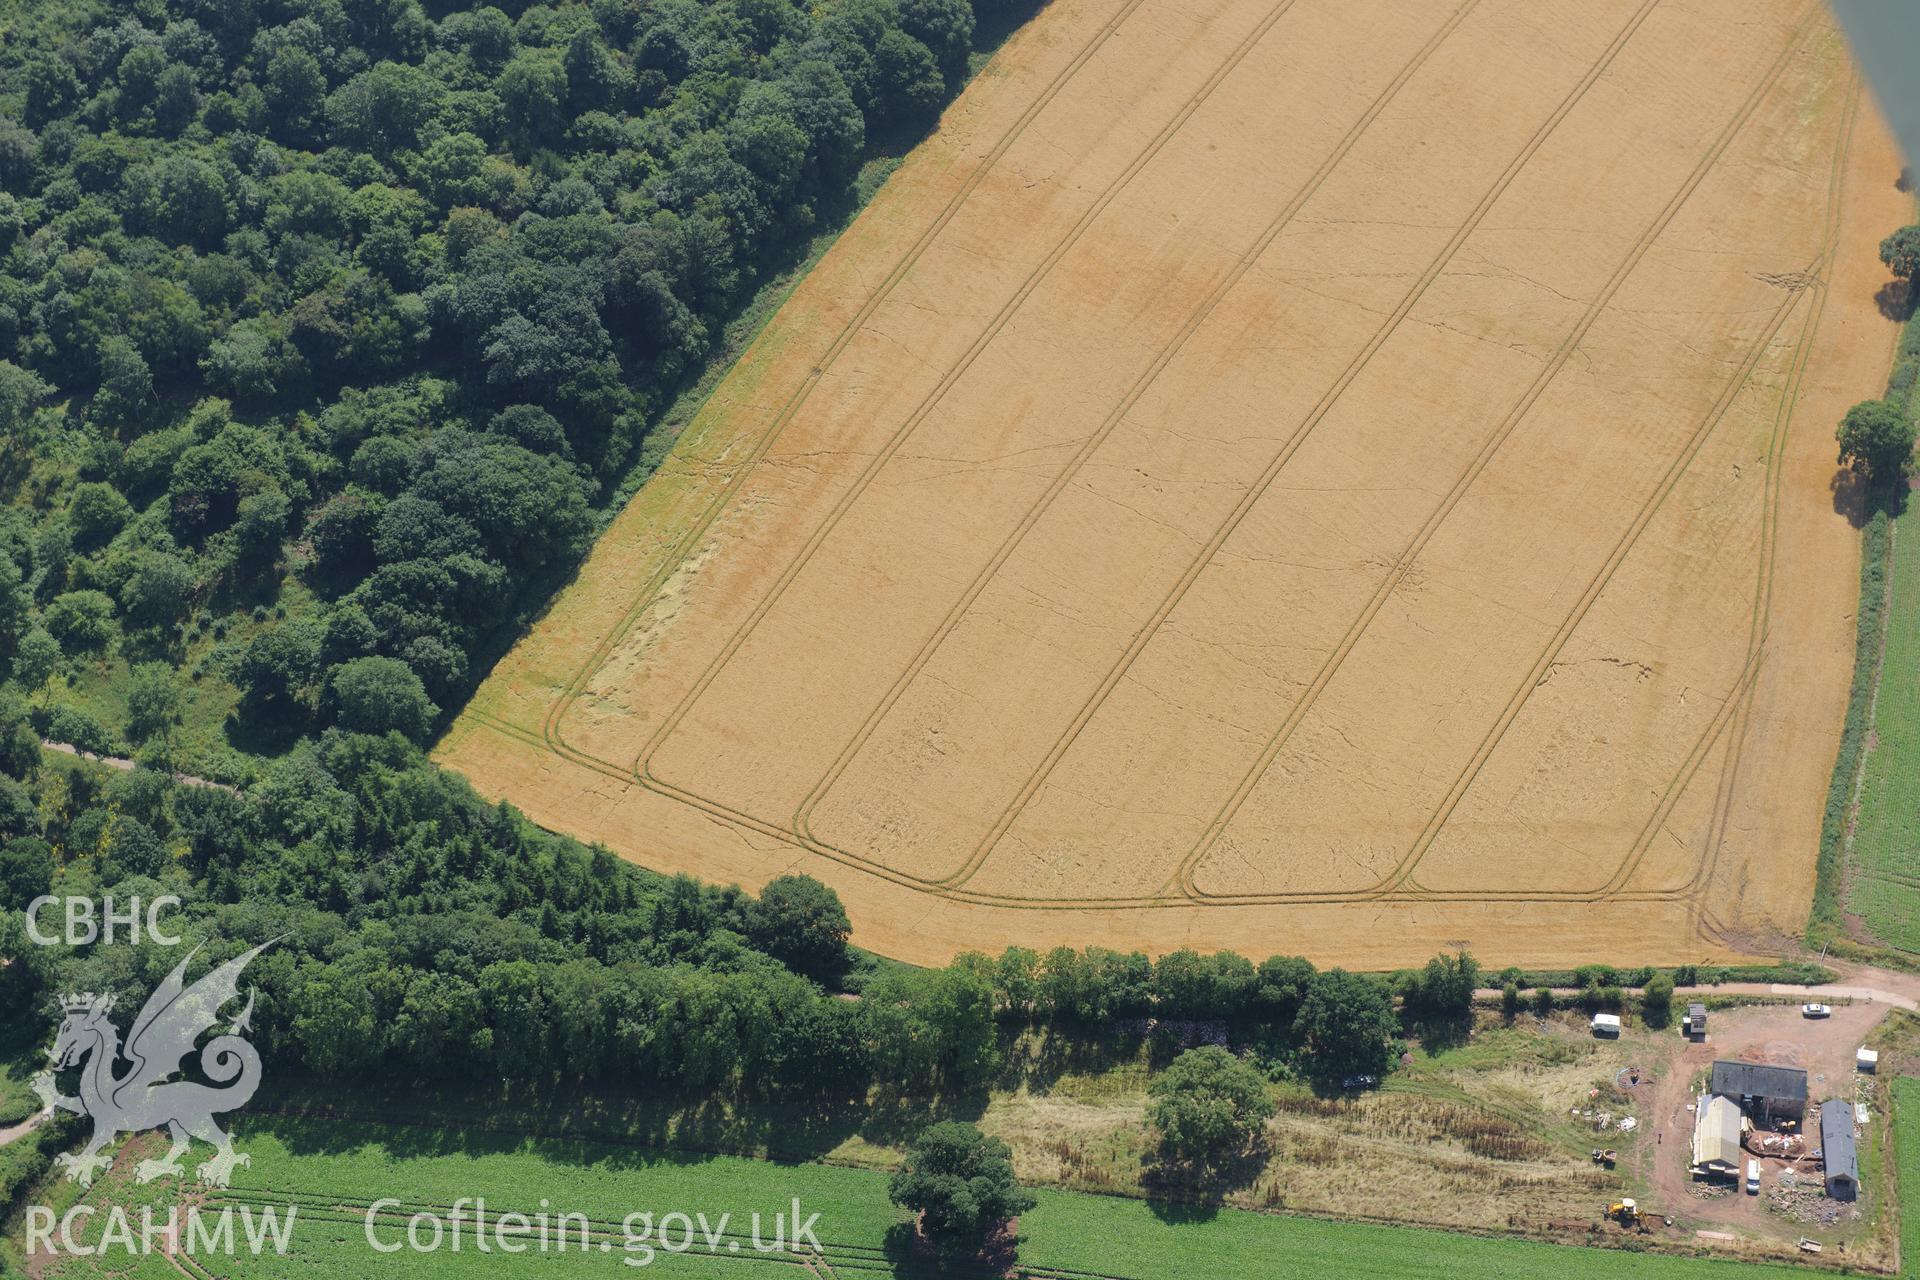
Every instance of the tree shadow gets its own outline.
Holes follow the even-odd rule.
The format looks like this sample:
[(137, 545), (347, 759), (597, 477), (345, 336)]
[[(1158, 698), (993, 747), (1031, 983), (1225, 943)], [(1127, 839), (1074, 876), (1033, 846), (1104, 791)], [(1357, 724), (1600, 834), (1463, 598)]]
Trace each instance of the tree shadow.
[(1431, 1057), (1466, 1044), (1470, 1039), (1475, 1022), (1471, 1011), (1462, 1016), (1434, 1017), (1410, 1023), (1409, 1029), (1413, 1037), (1418, 1040), (1424, 1052)]
[(19, 1082), (25, 1082), (45, 1066), (44, 1028), (33, 1025), (33, 1019), (9, 1019), (0, 1025), (0, 1074)]
[(1876, 306), (1884, 318), (1897, 322), (1903, 322), (1910, 318), (1913, 312), (1915, 299), (1911, 283), (1902, 279), (1894, 279), (1883, 284), (1875, 293)]
[(916, 1095), (903, 1092), (882, 1091), (867, 1101), (856, 1132), (866, 1141), (885, 1146), (907, 1146), (924, 1129), (933, 1124), (951, 1120), (976, 1123), (984, 1116), (987, 1100), (985, 1093), (953, 1096)]
[(1870, 498), (1870, 487), (1862, 474), (1851, 467), (1838, 467), (1829, 483), (1833, 512), (1845, 518), (1854, 529), (1863, 528), (1873, 514)]
[(223, 726), (225, 741), (234, 749), (261, 757), (276, 758), (284, 755), (296, 746), (310, 719), (302, 713), (280, 707), (268, 700), (255, 701), (250, 693), (228, 715)]
[(299, 572), (300, 579), (317, 598), (330, 603), (335, 602), (359, 585), (377, 567), (369, 557), (366, 561), (342, 565), (323, 565), (317, 561), (308, 562)]
[(1018, 1219), (1005, 1224), (988, 1239), (978, 1254), (968, 1257), (943, 1257), (919, 1231), (914, 1223), (899, 1223), (887, 1228), (880, 1252), (896, 1280), (919, 1280), (939, 1277), (945, 1280), (1000, 1280), (1004, 1277), (1026, 1274), (1017, 1270)]
[(1150, 1210), (1164, 1223), (1206, 1222), (1216, 1216), (1228, 1193), (1252, 1186), (1266, 1166), (1272, 1150), (1263, 1134), (1242, 1151), (1222, 1154), (1203, 1161), (1185, 1161), (1163, 1154), (1150, 1159), (1141, 1177)]
[(978, 6), (972, 44), (973, 52), (978, 55), (990, 55), (1007, 39), (1046, 6), (1049, 0), (1016, 0), (1006, 5)]
[(1221, 1207), (1219, 1203), (1173, 1199), (1150, 1194), (1146, 1202), (1150, 1211), (1157, 1220), (1167, 1225), (1186, 1225), (1210, 1222), (1218, 1217)]
[(121, 655), (130, 666), (145, 662), (159, 661), (175, 667), (182, 665), (185, 657), (184, 631), (180, 624), (170, 624), (164, 627), (142, 627), (123, 630), (119, 646)]
[(886, 1142), (879, 1134), (911, 1136), (936, 1119), (978, 1119), (984, 1101), (896, 1101), (890, 1106), (831, 1092), (730, 1100), (709, 1095), (689, 1096), (558, 1081), (537, 1085), (467, 1085), (442, 1079), (425, 1095), (416, 1081), (358, 1081), (351, 1087), (295, 1074), (268, 1082), (252, 1109), (296, 1150), (339, 1153), (375, 1141), (398, 1154), (447, 1154), (534, 1142), (544, 1157), (575, 1163), (610, 1160), (622, 1168), (636, 1159), (706, 1160), (723, 1153), (796, 1163), (818, 1159), (855, 1136)]
[(1136, 1025), (1124, 1024), (1083, 1024), (1037, 1031), (1024, 1027), (1002, 1037), (1001, 1052), (1002, 1069), (996, 1084), (1011, 1091), (1023, 1086), (1035, 1095), (1048, 1095), (1064, 1076), (1099, 1075), (1137, 1061), (1144, 1039)]
[(216, 615), (248, 612), (256, 608), (271, 609), (282, 601), (285, 565), (277, 558), (268, 563), (252, 562), (234, 566), (222, 573), (205, 597), (205, 606)]
[(1903, 476), (1889, 484), (1873, 485), (1860, 473), (1850, 468), (1842, 467), (1837, 469), (1830, 482), (1833, 512), (1844, 517), (1856, 529), (1862, 528), (1877, 515), (1883, 513), (1891, 519), (1897, 519), (1906, 511), (1916, 479)]

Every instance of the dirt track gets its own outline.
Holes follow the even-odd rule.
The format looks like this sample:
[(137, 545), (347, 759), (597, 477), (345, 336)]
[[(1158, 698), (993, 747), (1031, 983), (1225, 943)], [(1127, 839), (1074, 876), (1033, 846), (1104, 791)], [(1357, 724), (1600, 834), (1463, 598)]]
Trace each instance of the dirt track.
[[(42, 738), (41, 745), (44, 749), (71, 756), (123, 772), (132, 771), (139, 763), (129, 758), (98, 754), (82, 750), (71, 744)], [(237, 789), (231, 785), (183, 773), (171, 773), (169, 778), (181, 785), (220, 790), (237, 795)]]
[(0, 1147), (4, 1147), (36, 1130), (52, 1116), (52, 1108), (47, 1108), (35, 1113), (26, 1119), (14, 1125), (0, 1128)]
[(1378, 969), (1464, 943), (1495, 965), (1580, 956), (1675, 962), (1758, 946), (1801, 925), (1848, 678), (1857, 540), (1835, 505), (1831, 424), (1883, 384), (1895, 327), (1878, 312), (1877, 238), (1907, 216), (1896, 154), (1822, 9), (1802, 1), (1520, 0), (1055, 0), (1000, 56), (792, 298), (544, 620), (500, 665), (438, 750), (484, 792), (651, 866), (751, 884), (799, 868), (839, 888), (863, 946), (918, 962), (1015, 942), (1288, 951)]
[[(1831, 1018), (1815, 1022), (1802, 1017), (1798, 1005), (1714, 1012), (1708, 1021), (1712, 1036), (1709, 1043), (1685, 1042), (1663, 1061), (1642, 1112), (1658, 1139), (1647, 1157), (1656, 1206), (1686, 1219), (1685, 1228), (1721, 1225), (1778, 1236), (1797, 1229), (1767, 1214), (1760, 1200), (1740, 1192), (1717, 1200), (1698, 1197), (1686, 1154), (1696, 1117), (1688, 1106), (1697, 1102), (1694, 1083), (1722, 1058), (1804, 1068), (1809, 1074), (1809, 1134), (1817, 1134), (1817, 1107), (1830, 1097), (1853, 1101), (1856, 1087), (1854, 1053), (1892, 1006), (1863, 1000), (1837, 1006)], [(1764, 1159), (1762, 1184), (1772, 1187), (1785, 1164), (1778, 1159)], [(1819, 1165), (1808, 1160), (1795, 1166), (1800, 1173), (1817, 1177)]]

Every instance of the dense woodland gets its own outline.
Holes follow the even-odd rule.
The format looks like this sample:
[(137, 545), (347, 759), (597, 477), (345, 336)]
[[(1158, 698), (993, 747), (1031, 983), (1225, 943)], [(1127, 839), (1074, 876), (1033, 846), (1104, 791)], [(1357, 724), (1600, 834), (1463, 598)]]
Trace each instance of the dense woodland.
[[(262, 1051), (279, 1071), (488, 1080), (566, 1078), (664, 1085), (679, 1091), (859, 1091), (877, 1075), (926, 1092), (977, 1085), (994, 1062), (991, 986), (965, 971), (849, 973), (845, 915), (829, 892), (811, 881), (777, 881), (761, 897), (651, 876), (609, 855), (536, 831), (509, 810), (486, 805), (398, 737), (332, 734), (285, 757), (246, 795), (176, 784), (149, 770), (116, 775), (68, 764), (43, 766), (27, 788), (0, 781), (13, 839), (0, 850), (0, 893), (10, 906), (0, 946), (14, 961), (0, 972), (0, 1016), (10, 1028), (50, 1027), (52, 990), (114, 990), (131, 1011), (186, 952), (182, 948), (121, 943), (72, 950), (28, 945), (18, 906), (54, 884), (62, 894), (181, 895), (187, 945), (205, 941), (209, 960), (279, 936), (247, 974), (262, 992), (256, 1020)], [(832, 1000), (823, 990), (852, 977), (869, 1001)]]
[[(144, 665), (149, 686), (183, 666), (173, 697), (192, 701), (223, 681), (243, 692), (228, 733), (238, 747), (275, 749), (327, 724), (420, 737), (462, 700), (505, 639), (580, 560), (600, 510), (639, 464), (657, 420), (756, 285), (850, 206), (862, 161), (925, 130), (968, 72), (977, 15), (969, 0), (724, 0), (626, 0), (471, 7), (397, 0), (81, 0), (14, 12), (0, 56), (0, 668), (28, 693)], [(119, 689), (126, 716), (67, 706), (67, 737), (136, 743), (167, 727)]]

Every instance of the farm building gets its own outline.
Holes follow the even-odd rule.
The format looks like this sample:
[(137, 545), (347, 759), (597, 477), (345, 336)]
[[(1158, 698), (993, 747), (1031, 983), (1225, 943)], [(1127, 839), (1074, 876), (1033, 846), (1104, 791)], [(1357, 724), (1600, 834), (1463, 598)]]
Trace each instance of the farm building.
[(1707, 1011), (1703, 1002), (1691, 1002), (1688, 1007), (1685, 1023), (1686, 1033), (1695, 1040), (1705, 1039), (1707, 1024)]
[(1692, 1168), (1697, 1174), (1737, 1175), (1740, 1160), (1743, 1118), (1737, 1104), (1730, 1098), (1708, 1095), (1699, 1099), (1692, 1143)]
[(1851, 1200), (1857, 1197), (1859, 1182), (1857, 1154), (1853, 1128), (1853, 1107), (1843, 1100), (1831, 1099), (1822, 1104), (1820, 1115), (1821, 1144), (1825, 1171), (1825, 1186), (1828, 1195), (1838, 1200)]
[(1724, 1060), (1712, 1064), (1711, 1093), (1734, 1100), (1746, 1114), (1767, 1127), (1781, 1119), (1799, 1119), (1804, 1116), (1808, 1094), (1808, 1075), (1803, 1069)]

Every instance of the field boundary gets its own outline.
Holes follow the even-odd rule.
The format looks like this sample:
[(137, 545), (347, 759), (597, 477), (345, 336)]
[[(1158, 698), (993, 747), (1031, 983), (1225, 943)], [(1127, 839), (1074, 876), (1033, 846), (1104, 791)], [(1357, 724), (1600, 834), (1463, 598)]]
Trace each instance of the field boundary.
[[(1872, 646), (1872, 657), (1867, 664), (1866, 699), (1857, 731), (1846, 740), (1836, 761), (1835, 786), (1840, 787), (1844, 802), (1838, 840), (1838, 864), (1831, 869), (1839, 883), (1817, 886), (1813, 918), (1817, 920), (1823, 905), (1842, 909), (1846, 882), (1852, 878), (1851, 856), (1871, 749), (1868, 741), (1877, 711), (1889, 629), (1889, 617), (1893, 591), (1893, 569), (1897, 552), (1897, 524), (1883, 511), (1876, 511), (1862, 531), (1861, 606), (1859, 612), (1859, 647)], [(1832, 904), (1822, 904), (1820, 894), (1823, 888), (1834, 896)], [(1824, 880), (1828, 870), (1823, 849), (1819, 877)], [(1853, 731), (1853, 707), (1849, 705), (1848, 730)], [(1846, 762), (1850, 746), (1853, 759), (1850, 767)]]
[[(1240, 905), (1280, 901), (1346, 902), (1370, 900), (1392, 890), (1391, 882), (1364, 891), (1290, 895), (1224, 895), (1187, 897), (1167, 894), (1133, 898), (1037, 899), (966, 891), (962, 886), (964, 876), (957, 875), (934, 881), (902, 872), (771, 823), (698, 796), (655, 777), (646, 769), (645, 758), (672, 729), (683, 710), (678, 709), (660, 728), (637, 762), (638, 774), (621, 771), (612, 762), (583, 757), (559, 736), (559, 721), (591, 676), (591, 669), (584, 669), (561, 700), (549, 710), (546, 745), (569, 758), (624, 781), (635, 780), (665, 795), (776, 838), (799, 844), (812, 852), (848, 863), (923, 892), (991, 905), (1048, 910), (1077, 910), (1092, 907), (1147, 907), (1201, 904)], [(1579, 338), (1678, 211), (1757, 108), (1803, 42), (1811, 16), (1804, 18), (1748, 97), (1736, 111), (1690, 175), (1652, 224), (1636, 241), (1625, 260), (1610, 279), (1608, 285), (1566, 339), (1557, 358), (1562, 365)], [(1523, 152), (1522, 163), (1558, 119), (1568, 111), (1584, 89), (1591, 84), (1652, 5), (1642, 9), (1572, 95)], [(1420, 889), (1407, 895), (1425, 901), (1515, 901), (1513, 897), (1494, 892), (1444, 893)], [(1517, 415), (1511, 413), (1504, 423), (1512, 426), (1543, 387), (1538, 378)], [(1676, 899), (1684, 897), (1690, 889), (1684, 885), (1676, 890), (1648, 891), (1655, 899)], [(1483, 449), (1465, 480), (1470, 484), (1490, 455)], [(1560, 900), (1567, 895), (1532, 893), (1517, 900)], [(491, 724), (526, 740), (525, 732), (483, 716)], [(1798, 295), (1784, 304), (1778, 321), (1783, 323)], [(1594, 890), (1574, 893), (1574, 900), (1594, 900)], [(1761, 352), (1772, 338), (1769, 330), (1755, 346)], [(635, 616), (649, 601), (643, 598), (632, 612)], [(683, 703), (683, 707), (698, 696), (698, 686)], [(616, 635), (607, 637), (607, 647), (618, 641)], [(1736, 380), (1731, 389), (1737, 392), (1742, 380)], [(596, 665), (605, 658), (597, 655), (591, 661)], [(724, 506), (725, 493), (718, 502)], [(810, 389), (813, 379), (802, 390)]]
[[(1075, 941), (1238, 946), (1278, 906), (1286, 929), (1323, 930), (1374, 912), (1456, 946), (1520, 925), (1502, 959), (1550, 965), (1563, 950), (1527, 922), (1527, 902), (1562, 912), (1595, 934), (1636, 921), (1668, 964), (1767, 949), (1805, 910), (1821, 763), (1728, 736), (1845, 697), (1829, 661), (1798, 691), (1802, 635), (1845, 646), (1852, 591), (1845, 577), (1790, 605), (1772, 579), (1842, 555), (1851, 533), (1811, 506), (1828, 400), (1884, 373), (1863, 232), (1905, 198), (1873, 186), (1889, 148), (1860, 112), (1860, 87), (1817, 3), (1773, 0), (1703, 99), (1632, 98), (1659, 145), (1652, 158), (1603, 142), (1638, 184), (1569, 220), (1549, 212), (1614, 122), (1605, 104), (1678, 56), (1700, 58), (1700, 15), (1638, 0), (1583, 16), (1573, 43), (1503, 26), (1486, 5), (1448, 2), (1381, 47), (1307, 4), (1178, 14), (1181, 61), (1105, 138), (1062, 196), (1034, 194), (1057, 133), (1094, 130), (1111, 76), (1155, 55), (1143, 31), (1175, 17), (1145, 6), (1087, 63), (1123, 0), (1084, 0), (1050, 42), (1013, 44), (999, 93), (957, 107), (931, 146), (706, 402), (659, 486), (610, 531), (578, 594), (463, 716), (437, 755), (535, 816), (652, 866), (742, 882), (798, 870), (822, 877), (917, 960), (1027, 928), (1003, 909), (1063, 913)], [(1147, 199), (1154, 174), (1205, 175), (1212, 126), (1255, 118), (1264, 75), (1310, 34), (1369, 54), (1303, 133), (1260, 162), (1232, 217), (1193, 197)], [(1694, 899), (1779, 853), (1752, 847), (1751, 810), (1793, 823), (1802, 875), (1720, 916), (1765, 935), (1726, 932)], [(1402, 446), (1370, 406), (1416, 404), (1401, 364), (1459, 389), (1461, 408)], [(1047, 351), (1090, 363), (1060, 387), (1036, 377), (1008, 410), (990, 387), (1032, 332)], [(1552, 51), (1510, 95), (1472, 87), (1481, 46)], [(1129, 663), (1268, 475), (1295, 459), (1128, 676)], [(999, 211), (1045, 198), (1046, 220), (990, 255), (975, 245)], [(1105, 249), (1137, 214), (1152, 231), (1154, 282)], [(1364, 283), (1329, 291), (1324, 245), (1371, 245)], [(1639, 677), (1568, 665), (1605, 645), (1653, 649)], [(1428, 149), (1463, 131), (1488, 119), (1469, 167), (1437, 167)], [(959, 306), (917, 306), (934, 284), (992, 265)], [(1341, 954), (1362, 969), (1401, 962), (1383, 932)], [(1455, 691), (1422, 630), (1449, 628), (1446, 653), (1479, 682)], [(1588, 730), (1560, 736), (1544, 708), (1593, 704)], [(1350, 779), (1363, 794), (1347, 835), (1327, 802)], [(1550, 545), (1502, 544), (1481, 522), (1508, 521)], [(1439, 266), (1439, 280), (1369, 367), (1366, 361)], [(1263, 777), (1274, 724), (1307, 718)], [(1643, 620), (1668, 593), (1692, 603), (1652, 631)], [(1057, 331), (1083, 288), (1101, 313)], [(1777, 771), (1796, 784), (1782, 799), (1754, 791)], [(1484, 309), (1526, 295), (1524, 324)], [(1512, 875), (1475, 876), (1481, 844)], [(901, 351), (913, 364), (905, 382), (877, 375)], [(1378, 200), (1395, 171), (1420, 194)], [(1660, 337), (1658, 369), (1628, 353)], [(1542, 668), (1573, 683), (1536, 697)], [(1651, 758), (1621, 754), (1656, 726)], [(1773, 173), (1757, 207), (1745, 172)], [(1374, 654), (1398, 672), (1374, 691)], [(1594, 789), (1619, 784), (1625, 815)]]
[(1895, 1238), (1898, 1243), (1898, 1264), (1901, 1275), (1911, 1276), (1920, 1270), (1920, 1200), (1916, 1200), (1912, 1212), (1908, 1212), (1906, 1202), (1920, 1186), (1920, 1078), (1899, 1075), (1891, 1083), (1893, 1158), (1896, 1185), (1881, 1197), (1882, 1211), (1894, 1214)]
[[(1846, 936), (1843, 920), (1849, 888), (1857, 871), (1852, 855), (1872, 745), (1891, 619), (1897, 549), (1897, 522), (1883, 504), (1876, 502), (1862, 529), (1859, 606), (1857, 612), (1854, 676), (1823, 820), (1816, 866), (1816, 882), (1806, 930), (1807, 943), (1842, 943), (1849, 952), (1857, 952), (1912, 963), (1912, 955), (1884, 943), (1864, 945)], [(1904, 353), (1920, 340), (1920, 312), (1908, 298), (1909, 314), (1898, 338), (1885, 396), (1911, 415), (1917, 402), (1913, 382), (1901, 389), (1895, 380)]]

